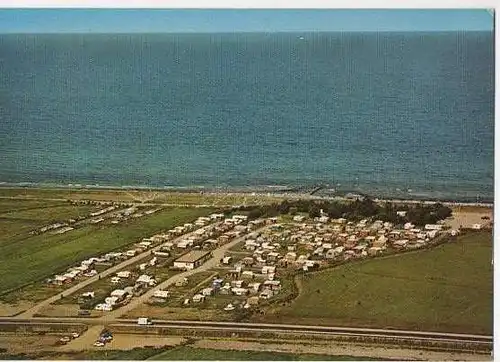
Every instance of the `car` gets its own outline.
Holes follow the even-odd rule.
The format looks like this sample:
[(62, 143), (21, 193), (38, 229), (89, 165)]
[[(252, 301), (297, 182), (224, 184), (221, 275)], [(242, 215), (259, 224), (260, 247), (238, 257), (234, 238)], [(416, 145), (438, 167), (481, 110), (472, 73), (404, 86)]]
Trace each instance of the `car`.
[(71, 339), (71, 338), (67, 336), (63, 336), (65, 337), (60, 338), (60, 342), (66, 343), (70, 341)]
[(97, 341), (92, 345), (96, 347), (102, 347), (106, 345), (103, 343), (103, 342)]
[(74, 331), (71, 335), (72, 338), (75, 339), (79, 337), (81, 335), (79, 333), (75, 332)]
[(490, 217), (488, 216), (484, 216), (480, 218), (483, 220), (490, 220)]

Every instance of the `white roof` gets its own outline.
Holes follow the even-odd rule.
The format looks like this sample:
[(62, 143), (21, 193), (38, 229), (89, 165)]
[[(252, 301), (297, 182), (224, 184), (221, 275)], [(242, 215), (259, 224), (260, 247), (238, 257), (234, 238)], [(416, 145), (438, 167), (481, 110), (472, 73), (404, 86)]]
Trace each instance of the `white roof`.
[(114, 296), (109, 297), (105, 298), (105, 303), (110, 305), (114, 305), (118, 300), (118, 297)]
[(113, 297), (121, 297), (127, 294), (128, 293), (124, 290), (120, 289), (115, 289), (117, 290), (113, 290), (110, 295)]
[(169, 291), (163, 290), (158, 290), (153, 293), (153, 295), (154, 297), (165, 298), (169, 296)]
[(137, 282), (143, 282), (148, 283), (153, 280), (155, 279), (148, 275), (143, 274), (145, 275), (141, 275), (137, 280)]

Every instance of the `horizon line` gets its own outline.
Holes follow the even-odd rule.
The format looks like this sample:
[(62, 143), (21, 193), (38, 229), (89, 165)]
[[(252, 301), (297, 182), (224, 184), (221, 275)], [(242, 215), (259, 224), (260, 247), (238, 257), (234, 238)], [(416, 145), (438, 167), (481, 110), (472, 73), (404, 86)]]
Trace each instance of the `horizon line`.
[(224, 31), (110, 31), (106, 32), (98, 31), (59, 31), (37, 32), (0, 32), (0, 35), (105, 35), (116, 34), (120, 35), (141, 34), (153, 34), (157, 35), (178, 34), (188, 34), (192, 35), (201, 34), (288, 34), (292, 33), (299, 34), (316, 34), (339, 33), (455, 33), (459, 32), (470, 33), (494, 33), (494, 30), (474, 29), (469, 30), (465, 29), (439, 30), (435, 29), (423, 30), (405, 30), (400, 30), (282, 30), (274, 31), (252, 30)]

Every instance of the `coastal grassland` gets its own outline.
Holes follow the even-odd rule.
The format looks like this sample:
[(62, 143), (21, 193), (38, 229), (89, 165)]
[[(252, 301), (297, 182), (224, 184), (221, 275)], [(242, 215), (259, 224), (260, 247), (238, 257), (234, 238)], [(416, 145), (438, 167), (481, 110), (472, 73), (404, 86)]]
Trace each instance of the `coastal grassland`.
[(69, 266), (88, 257), (120, 248), (163, 230), (167, 230), (173, 227), (195, 219), (200, 216), (209, 214), (214, 209), (206, 208), (169, 208), (154, 214), (115, 225), (98, 226), (94, 225), (88, 225), (64, 234), (53, 235), (49, 234), (43, 234), (30, 237), (16, 243), (0, 243), (0, 289), (4, 294), (14, 288), (18, 288), (22, 286), (48, 277), (54, 273), (62, 271)]
[(46, 223), (49, 223), (53, 221), (63, 221), (81, 216), (87, 216), (91, 212), (100, 209), (94, 206), (82, 205), (70, 205), (66, 203), (63, 205), (56, 205), (39, 208), (35, 208), (27, 210), (19, 210), (7, 212), (0, 214), (0, 217), (4, 218), (25, 220), (42, 221)]
[(280, 360), (284, 361), (291, 360), (317, 360), (322, 361), (326, 360), (347, 361), (374, 360), (383, 360), (381, 359), (364, 357), (344, 356), (337, 356), (324, 354), (280, 352), (268, 351), (234, 350), (200, 348), (183, 345), (173, 347), (163, 347), (157, 348), (151, 347), (139, 348), (135, 348), (127, 350), (92, 350), (76, 352), (62, 352), (49, 351), (32, 354), (0, 354), (0, 359), (12, 359), (67, 360), (179, 360), (226, 360), (240, 361), (248, 360), (267, 361)]
[(42, 200), (18, 199), (0, 198), (0, 214), (8, 212), (21, 211), (25, 210), (45, 208), (55, 206), (65, 205), (64, 201)]
[(25, 199), (33, 201), (41, 199), (48, 200), (86, 200), (107, 202), (140, 203), (145, 202), (178, 205), (240, 205), (244, 203), (270, 203), (283, 200), (282, 198), (274, 196), (265, 196), (223, 192), (223, 193), (180, 192), (148, 190), (120, 190), (98, 189), (66, 189), (20, 188), (0, 188), (0, 198), (8, 198)]
[(17, 242), (25, 238), (30, 237), (30, 232), (55, 222), (67, 221), (72, 218), (76, 218), (80, 216), (88, 216), (88, 214), (98, 208), (94, 206), (84, 205), (72, 205), (63, 201), (37, 200), (22, 200), (0, 199), (0, 246), (8, 243)]
[[(285, 361), (294, 360), (318, 360), (322, 361), (327, 360), (360, 360), (360, 357), (346, 356), (336, 356), (321, 354), (299, 354), (287, 352), (258, 351), (236, 350), (209, 349), (205, 348), (198, 348), (187, 346), (178, 346), (149, 358), (147, 360), (234, 360), (242, 360), (272, 361), (279, 360)], [(363, 360), (367, 360), (365, 357)]]
[(488, 231), (463, 234), (454, 241), (426, 250), (347, 264), (339, 267), (297, 277), (299, 295), (290, 305), (276, 308), (263, 317), (267, 321), (290, 323), (376, 327), (381, 328), (389, 327), (407, 329), (488, 334), (492, 334), (493, 298), (492, 234)]

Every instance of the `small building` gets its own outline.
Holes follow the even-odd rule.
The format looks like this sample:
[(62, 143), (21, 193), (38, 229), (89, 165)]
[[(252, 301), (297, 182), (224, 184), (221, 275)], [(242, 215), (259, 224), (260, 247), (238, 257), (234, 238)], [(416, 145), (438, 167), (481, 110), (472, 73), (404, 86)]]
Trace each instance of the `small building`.
[(265, 289), (270, 289), (274, 291), (281, 289), (281, 282), (278, 280), (266, 280), (268, 281), (264, 281), (263, 285)]
[(159, 298), (168, 298), (170, 294), (169, 291), (163, 290), (158, 290), (153, 293), (153, 295), (154, 297)]
[(106, 297), (104, 301), (107, 304), (113, 306), (119, 301), (119, 298), (114, 296), (110, 296), (112, 297)]
[(95, 297), (95, 292), (93, 291), (88, 292), (82, 293), (81, 297), (82, 296), (84, 298), (88, 298), (90, 299)]
[(393, 242), (393, 246), (396, 248), (402, 248), (406, 247), (407, 243), (408, 245), (408, 240), (404, 239), (400, 240), (397, 240)]
[(170, 253), (169, 253), (165, 251), (153, 251), (153, 255), (158, 256), (156, 257), (161, 257), (165, 258), (170, 256)]
[(200, 294), (195, 294), (197, 295), (194, 295), (192, 299), (194, 301), (192, 302), (198, 303), (203, 302), (205, 300), (205, 296)]
[(297, 215), (293, 217), (293, 221), (300, 222), (304, 221), (305, 220), (305, 216), (299, 215)]
[(100, 303), (102, 304), (97, 304), (94, 309), (98, 311), (111, 311), (113, 310), (113, 306), (109, 304), (105, 303)]
[(414, 225), (413, 224), (408, 222), (409, 223), (405, 223), (404, 225), (404, 229), (406, 230), (409, 230), (414, 228)]
[(245, 270), (247, 271), (243, 271), (241, 275), (242, 278), (248, 278), (253, 279), (254, 277), (254, 273), (253, 271)]
[(426, 224), (424, 227), (425, 230), (441, 230), (443, 226), (444, 225), (432, 224)]
[(154, 278), (148, 275), (144, 274), (143, 273), (136, 281), (136, 283), (146, 284), (150, 286), (152, 286), (156, 285), (156, 282)]
[(135, 250), (129, 250), (125, 252), (125, 255), (131, 257), (135, 256), (137, 253), (137, 251)]
[(201, 265), (211, 257), (211, 253), (208, 251), (197, 250), (193, 250), (185, 254), (174, 261), (174, 267), (189, 270), (199, 267)]
[(211, 296), (213, 294), (214, 290), (213, 288), (209, 287), (208, 288), (204, 288), (199, 294), (201, 294), (205, 296)]
[(323, 216), (319, 217), (318, 221), (322, 223), (327, 223), (329, 221), (329, 217), (327, 216)]
[(152, 243), (152, 242), (147, 241), (143, 241), (138, 244), (139, 246), (139, 247), (147, 249), (147, 248), (151, 247)]
[(235, 287), (231, 290), (234, 295), (240, 296), (247, 295), (248, 293), (248, 289), (244, 288), (241, 288)]
[(131, 276), (131, 272), (129, 271), (121, 271), (117, 273), (117, 277), (122, 278), (129, 278)]
[(127, 291), (120, 289), (115, 289), (117, 290), (113, 290), (110, 294), (111, 297), (116, 297), (118, 302), (124, 299), (128, 293), (127, 292)]

